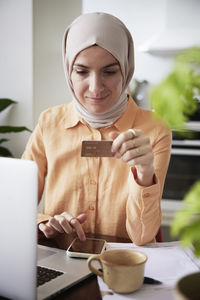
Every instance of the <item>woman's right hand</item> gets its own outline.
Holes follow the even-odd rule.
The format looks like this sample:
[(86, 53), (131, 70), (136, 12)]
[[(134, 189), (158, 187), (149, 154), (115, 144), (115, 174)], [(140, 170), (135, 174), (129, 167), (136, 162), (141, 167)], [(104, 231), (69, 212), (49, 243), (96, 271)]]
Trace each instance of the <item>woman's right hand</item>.
[(52, 216), (48, 221), (44, 223), (40, 223), (39, 226), (40, 231), (48, 238), (53, 238), (60, 233), (61, 234), (70, 234), (74, 232), (76, 232), (78, 236), (81, 241), (84, 241), (86, 238), (84, 231), (81, 225), (87, 219), (87, 215), (84, 213), (81, 214), (76, 217), (71, 216), (71, 215), (66, 212), (61, 213), (63, 214)]

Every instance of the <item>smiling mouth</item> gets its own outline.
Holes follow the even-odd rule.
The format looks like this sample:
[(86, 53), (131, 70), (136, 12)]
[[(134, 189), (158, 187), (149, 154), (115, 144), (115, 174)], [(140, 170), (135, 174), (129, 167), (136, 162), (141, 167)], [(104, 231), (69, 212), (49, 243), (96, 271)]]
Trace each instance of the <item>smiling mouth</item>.
[(100, 102), (106, 99), (107, 97), (108, 96), (105, 96), (101, 97), (87, 97), (90, 101), (99, 102)]

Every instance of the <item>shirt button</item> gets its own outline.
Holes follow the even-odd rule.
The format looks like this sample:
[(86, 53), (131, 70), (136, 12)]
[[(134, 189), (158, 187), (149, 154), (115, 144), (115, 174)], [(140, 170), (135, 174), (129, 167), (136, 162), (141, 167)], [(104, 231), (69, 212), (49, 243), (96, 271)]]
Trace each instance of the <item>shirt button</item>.
[(93, 211), (95, 209), (93, 205), (89, 205), (89, 210)]
[(146, 198), (150, 196), (150, 193), (145, 193), (144, 196), (144, 198)]
[(92, 179), (90, 180), (90, 184), (95, 185), (96, 185), (96, 181)]

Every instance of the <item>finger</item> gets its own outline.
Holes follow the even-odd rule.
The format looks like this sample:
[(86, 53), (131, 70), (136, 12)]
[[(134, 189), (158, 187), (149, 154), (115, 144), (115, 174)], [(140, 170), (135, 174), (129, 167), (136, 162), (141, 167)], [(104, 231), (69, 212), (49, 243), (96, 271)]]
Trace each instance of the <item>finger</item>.
[(76, 217), (76, 218), (72, 216), (66, 212), (62, 213), (62, 214), (66, 219), (68, 223), (71, 227), (72, 230), (76, 231), (78, 236), (80, 240), (84, 241), (86, 238), (84, 231), (81, 225), (87, 218), (87, 214), (83, 213)]
[(57, 231), (61, 233), (64, 233), (64, 229), (62, 227), (60, 223), (61, 223), (62, 218), (63, 217), (59, 215), (55, 215), (55, 216), (50, 218), (48, 222), (48, 226), (49, 225), (55, 229)]
[(70, 222), (70, 223), (75, 230), (78, 236), (81, 241), (85, 241), (86, 239), (86, 237), (83, 229), (78, 219), (76, 218), (72, 218)]
[(121, 147), (119, 148), (118, 152), (121, 156), (125, 154), (128, 151), (135, 148), (136, 152), (140, 152), (139, 148), (144, 146), (144, 145), (148, 144), (147, 142), (147, 138), (143, 135), (139, 136), (134, 138), (135, 139), (130, 139), (122, 143)]
[(116, 131), (113, 131), (109, 133), (109, 136), (113, 141), (120, 133)]
[(132, 140), (143, 134), (142, 130), (134, 130), (134, 134), (135, 134), (133, 137), (133, 132), (129, 130), (126, 131), (118, 135), (113, 142), (111, 151), (114, 152), (118, 152), (120, 149), (123, 143), (129, 140)]
[(87, 218), (87, 214), (85, 213), (84, 213), (80, 214), (80, 215), (76, 217), (81, 224), (85, 222)]
[(38, 225), (40, 231), (44, 233), (43, 234), (48, 238), (52, 238), (51, 237), (55, 236), (56, 232), (55, 229), (54, 229), (46, 224), (42, 223), (40, 223), (39, 226)]
[[(87, 214), (85, 213), (83, 213), (79, 215), (76, 217), (77, 220), (78, 219), (80, 223), (86, 222), (85, 221), (87, 218)], [(73, 218), (76, 218), (74, 217), (66, 212), (63, 212), (61, 215), (62, 217), (63, 215), (70, 224), (70, 222)]]
[(137, 157), (133, 159), (131, 159), (128, 161), (126, 162), (130, 165), (128, 166), (140, 166), (141, 169), (146, 169), (147, 167), (151, 167), (153, 164), (153, 154), (151, 153), (146, 153), (145, 155)]
[(141, 157), (147, 154), (152, 152), (152, 148), (151, 145), (146, 144), (139, 147), (131, 148), (131, 145), (129, 149), (128, 148), (127, 150), (128, 146), (122, 152), (123, 148), (124, 148), (122, 145), (122, 150), (120, 148), (120, 152), (122, 156), (122, 160), (126, 162), (128, 162), (130, 160), (134, 159), (138, 157)]
[(69, 220), (68, 222), (64, 215), (59, 215), (54, 217), (56, 220), (57, 218), (58, 223), (59, 221), (59, 226), (61, 227), (62, 231), (58, 230), (58, 231), (62, 233), (64, 232), (68, 234), (71, 234), (73, 230), (72, 226), (70, 225)]
[(132, 129), (129, 129), (127, 130), (133, 134), (133, 138), (137, 136), (136, 131), (135, 130), (131, 128)]
[(142, 155), (146, 153), (147, 152), (152, 151), (152, 146), (151, 146), (149, 138), (144, 135), (145, 134), (141, 134), (136, 137), (132, 139), (125, 141), (121, 146), (115, 156), (116, 157), (118, 158), (123, 156), (123, 160), (126, 161), (131, 159)]
[(135, 148), (138, 147), (138, 144), (136, 140), (129, 140), (125, 142), (124, 142), (119, 149), (118, 152), (121, 155), (119, 156), (123, 156), (126, 152), (130, 153), (130, 150)]

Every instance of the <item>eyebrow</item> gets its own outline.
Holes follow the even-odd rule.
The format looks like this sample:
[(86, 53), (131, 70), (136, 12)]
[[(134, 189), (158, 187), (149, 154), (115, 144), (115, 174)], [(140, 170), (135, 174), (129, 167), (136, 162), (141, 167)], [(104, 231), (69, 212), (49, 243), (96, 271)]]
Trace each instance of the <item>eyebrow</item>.
[[(119, 63), (118, 62), (114, 62), (114, 63), (109, 64), (103, 67), (102, 69), (103, 69), (115, 66), (119, 66)], [(74, 67), (75, 66), (81, 67), (89, 69), (91, 67), (82, 64), (76, 63), (74, 63)]]

